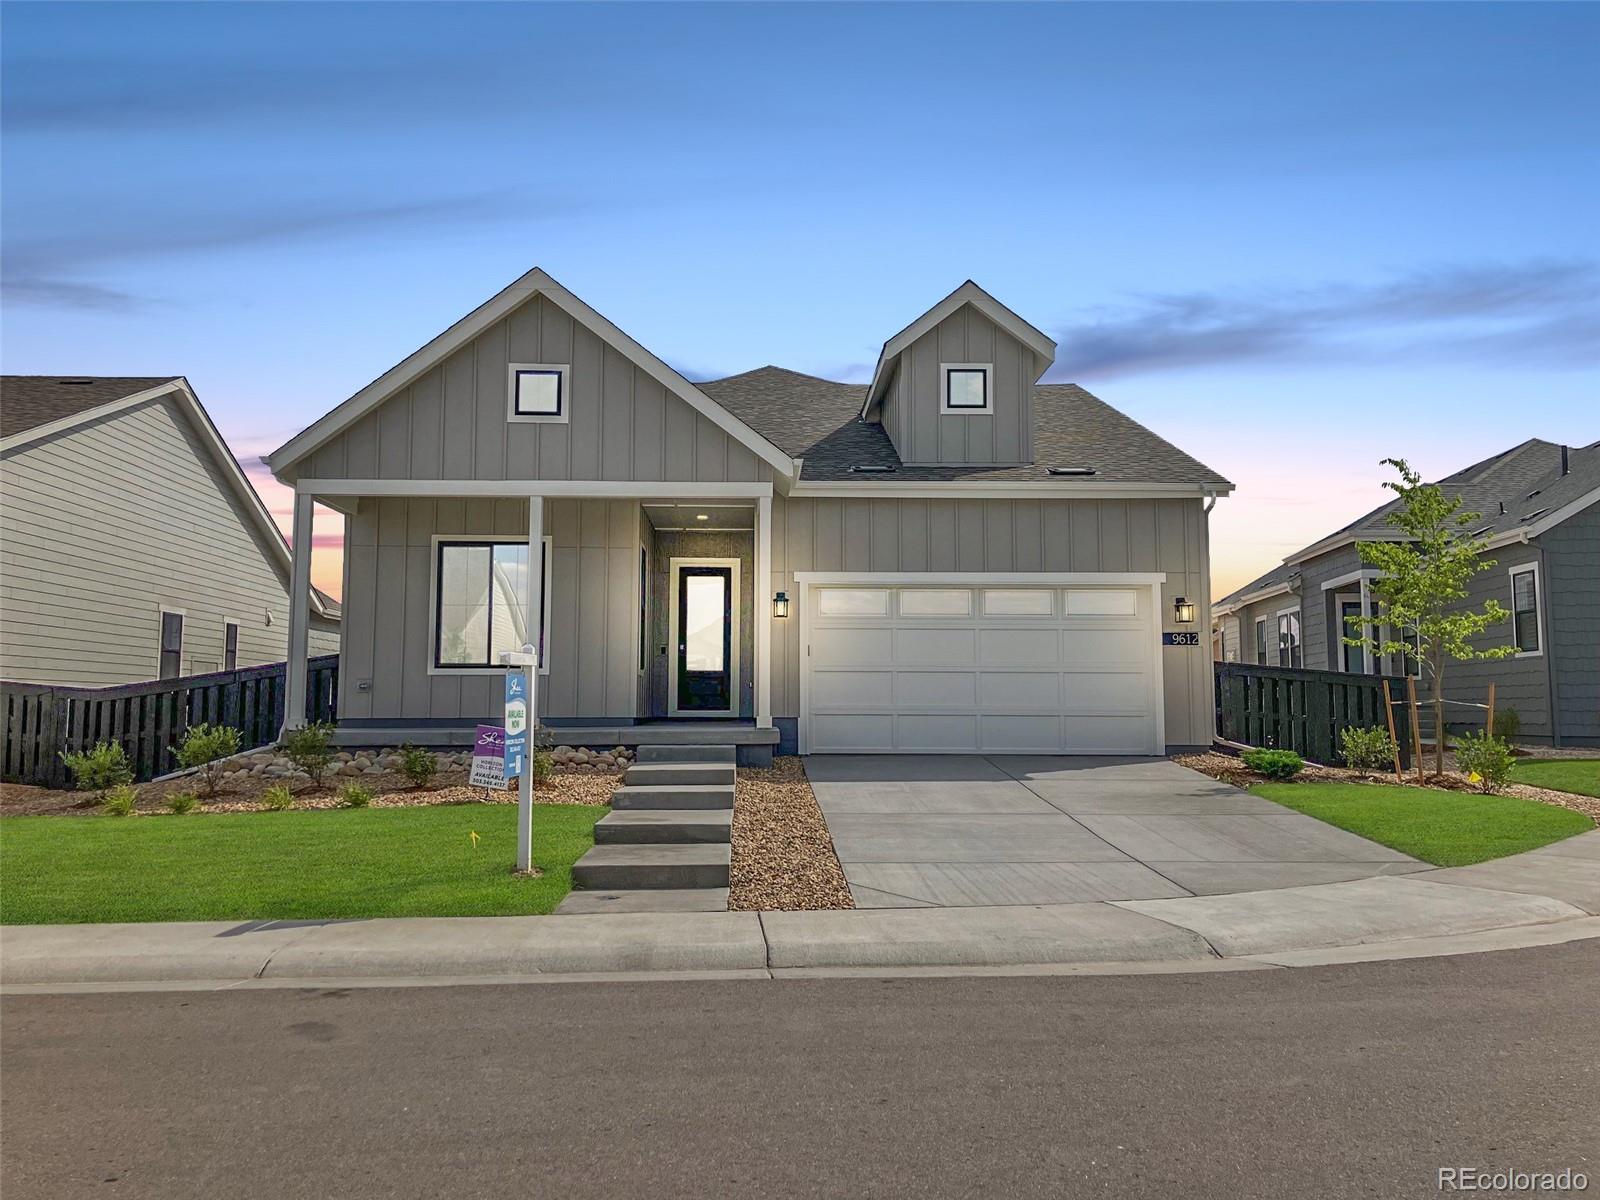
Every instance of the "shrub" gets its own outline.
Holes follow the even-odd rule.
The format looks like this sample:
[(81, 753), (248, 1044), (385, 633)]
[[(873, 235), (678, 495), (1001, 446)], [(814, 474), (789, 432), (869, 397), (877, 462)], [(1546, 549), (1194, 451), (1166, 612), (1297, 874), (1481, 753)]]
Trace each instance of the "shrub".
[(1481, 732), (1469, 732), (1457, 736), (1455, 750), (1458, 766), (1470, 775), (1475, 775), (1482, 791), (1489, 793), (1498, 791), (1510, 782), (1514, 759), (1509, 745), (1504, 739)]
[(1270, 749), (1253, 749), (1243, 753), (1242, 758), (1246, 766), (1270, 779), (1281, 780), (1291, 779), (1302, 770), (1304, 763), (1299, 754), (1290, 750)]
[(199, 769), (206, 797), (214, 797), (221, 781), (225, 760), (240, 752), (240, 732), (231, 727), (202, 723), (189, 727), (175, 752), (179, 764), (185, 768)]
[(1504, 739), (1509, 745), (1514, 743), (1520, 732), (1520, 713), (1513, 707), (1508, 706), (1496, 711), (1494, 721), (1496, 736)]
[(138, 794), (137, 789), (130, 784), (123, 783), (110, 788), (104, 792), (101, 802), (102, 811), (108, 816), (127, 817), (134, 812)]
[(1361, 728), (1350, 726), (1340, 730), (1341, 754), (1347, 765), (1359, 771), (1381, 770), (1392, 765), (1394, 760), (1395, 744), (1387, 729), (1379, 727)]
[(129, 784), (133, 782), (133, 771), (121, 744), (100, 741), (90, 750), (78, 753), (62, 753), (62, 760), (74, 777), (77, 790), (95, 792), (97, 800), (104, 802), (110, 789)]
[(352, 782), (345, 785), (339, 796), (341, 806), (349, 808), (364, 808), (370, 805), (374, 795), (371, 790), (357, 783)]
[(528, 761), (532, 785), (538, 787), (547, 781), (553, 772), (554, 764), (552, 741), (550, 731), (541, 725), (534, 732), (530, 742)]
[(285, 811), (293, 808), (295, 804), (295, 797), (293, 793), (286, 785), (278, 784), (267, 788), (262, 797), (262, 802), (270, 811)]
[(173, 815), (184, 815), (194, 810), (199, 804), (198, 798), (191, 792), (178, 792), (167, 797), (166, 806)]
[(400, 750), (400, 771), (414, 787), (422, 788), (431, 782), (438, 770), (438, 761), (433, 752), (407, 743)]
[(321, 788), (323, 777), (334, 758), (334, 752), (331, 742), (334, 726), (326, 722), (313, 722), (291, 732), (282, 743), (284, 751), (295, 765), (308, 775), (314, 788)]

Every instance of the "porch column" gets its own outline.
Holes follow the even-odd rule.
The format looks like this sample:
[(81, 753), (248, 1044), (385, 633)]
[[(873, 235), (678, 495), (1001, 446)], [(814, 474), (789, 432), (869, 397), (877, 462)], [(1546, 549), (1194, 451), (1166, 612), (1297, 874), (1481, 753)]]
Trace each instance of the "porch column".
[(755, 666), (755, 690), (756, 726), (763, 729), (772, 727), (771, 688), (771, 648), (773, 615), (772, 604), (773, 587), (771, 542), (772, 498), (768, 494), (757, 499), (756, 518), (755, 572), (757, 582), (753, 605), (756, 623)]
[[(542, 551), (544, 516), (544, 497), (532, 494), (529, 498), (529, 522), (528, 543), (529, 585), (524, 617), (529, 640), (542, 657), (545, 648), (540, 645), (540, 633), (542, 629), (544, 584)], [(541, 658), (538, 669), (543, 670), (544, 664)]]
[[(1373, 616), (1372, 600), (1368, 578), (1364, 575), (1359, 578), (1359, 588), (1361, 611), (1363, 619), (1362, 633), (1364, 637), (1373, 639), (1376, 635), (1376, 629), (1368, 623)], [(1370, 675), (1374, 673), (1374, 652), (1371, 645), (1363, 645), (1363, 672)]]
[(544, 501), (541, 495), (530, 495), (529, 500), (528, 550), (528, 585), (523, 625), (535, 652), (533, 664), (527, 670), (527, 723), (523, 770), (518, 781), (518, 832), (517, 869), (524, 872), (532, 869), (533, 815), (533, 780), (532, 757), (537, 748), (540, 697), (538, 684), (544, 649), (539, 642), (542, 629), (544, 585), (542, 552)]
[(289, 616), (283, 727), (280, 736), (305, 725), (307, 697), (307, 665), (309, 646), (310, 585), (314, 497), (297, 489), (294, 496), (289, 597)]

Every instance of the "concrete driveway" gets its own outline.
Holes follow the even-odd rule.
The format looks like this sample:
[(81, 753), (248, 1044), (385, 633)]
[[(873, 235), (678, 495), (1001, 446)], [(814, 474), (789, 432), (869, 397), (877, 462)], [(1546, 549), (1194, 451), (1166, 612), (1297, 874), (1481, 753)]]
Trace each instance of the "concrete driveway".
[(1046, 904), (1181, 897), (1319, 884), (1431, 869), (1415, 859), (1162, 759), (1049, 756), (808, 756), (805, 764), (858, 908)]

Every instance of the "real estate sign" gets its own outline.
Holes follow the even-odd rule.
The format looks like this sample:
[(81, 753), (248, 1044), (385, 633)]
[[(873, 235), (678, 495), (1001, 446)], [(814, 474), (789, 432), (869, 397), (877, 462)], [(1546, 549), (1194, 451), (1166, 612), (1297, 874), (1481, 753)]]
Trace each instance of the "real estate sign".
[(506, 671), (505, 684), (504, 727), (505, 736), (504, 751), (504, 775), (507, 780), (519, 777), (524, 771), (527, 746), (528, 706), (526, 674), (521, 668)]
[(505, 731), (499, 727), (479, 724), (477, 728), (477, 735), (473, 753), (469, 781), (470, 786), (502, 790), (506, 784), (506, 742)]

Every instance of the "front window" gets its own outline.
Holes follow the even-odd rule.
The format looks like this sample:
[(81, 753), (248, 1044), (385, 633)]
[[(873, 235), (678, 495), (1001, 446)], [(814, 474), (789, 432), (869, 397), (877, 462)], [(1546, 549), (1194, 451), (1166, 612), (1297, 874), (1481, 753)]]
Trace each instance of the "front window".
[[(1362, 609), (1359, 600), (1347, 600), (1340, 602), (1341, 637), (1361, 637), (1372, 636), (1375, 631), (1369, 631), (1368, 627), (1351, 619), (1361, 617)], [(1365, 655), (1363, 646), (1355, 646), (1342, 642), (1343, 670), (1348, 673), (1363, 673), (1365, 669)]]
[(539, 583), (543, 592), (543, 627), (531, 638), (525, 623), (529, 594), (528, 542), (443, 542), (437, 547), (435, 668), (499, 668), (501, 652), (515, 651), (531, 641), (537, 645), (541, 670), (546, 669), (545, 656), (549, 618), (548, 590), (542, 583), (548, 578), (549, 540), (544, 541)]
[(1511, 577), (1512, 586), (1513, 634), (1516, 645), (1521, 653), (1538, 653), (1541, 648), (1538, 615), (1538, 580), (1536, 568), (1531, 568), (1513, 570)]
[(1268, 661), (1268, 641), (1267, 630), (1268, 622), (1264, 617), (1256, 620), (1254, 624), (1255, 640), (1255, 661), (1261, 665), (1266, 665)]
[(986, 364), (942, 364), (943, 384), (942, 411), (950, 413), (982, 413), (990, 411), (990, 366)]
[(1298, 610), (1279, 614), (1278, 621), (1279, 645), (1279, 666), (1298, 668), (1303, 665), (1300, 631), (1300, 614)]
[(224, 669), (230, 671), (237, 670), (239, 629), (239, 625), (234, 622), (225, 622), (224, 655)]

